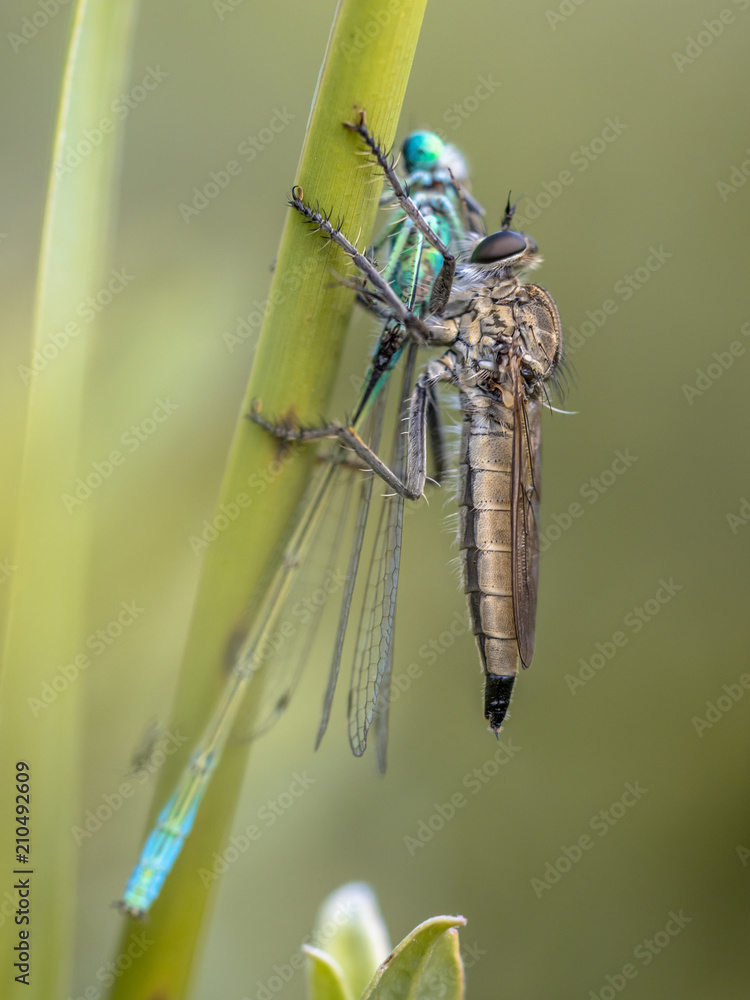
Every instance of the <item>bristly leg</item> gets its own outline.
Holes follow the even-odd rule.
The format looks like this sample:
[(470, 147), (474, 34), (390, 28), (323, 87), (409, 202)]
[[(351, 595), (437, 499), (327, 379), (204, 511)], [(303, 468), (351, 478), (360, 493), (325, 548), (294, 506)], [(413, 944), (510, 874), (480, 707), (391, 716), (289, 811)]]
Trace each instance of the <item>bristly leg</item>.
[[(351, 449), (360, 460), (398, 494), (406, 499), (417, 500), (422, 496), (425, 480), (424, 469), (426, 465), (424, 454), (425, 450), (424, 424), (411, 420), (409, 425), (414, 424), (414, 431), (409, 443), (410, 450), (409, 467), (406, 482), (365, 443), (353, 427), (337, 423), (319, 427), (304, 427), (292, 428), (285, 422), (274, 422), (261, 416), (261, 402), (257, 399), (252, 401), (250, 411), (245, 416), (272, 436), (286, 442), (308, 442), (326, 439), (337, 439), (342, 445)], [(418, 384), (411, 406), (419, 408), (427, 406)]]
[(323, 236), (333, 242), (344, 251), (373, 287), (374, 291), (369, 293), (372, 297), (381, 301), (401, 324), (408, 329), (416, 342), (423, 344), (429, 342), (430, 336), (428, 328), (402, 301), (396, 294), (388, 282), (383, 279), (374, 263), (365, 255), (359, 252), (342, 232), (340, 219), (334, 226), (327, 214), (308, 205), (303, 199), (303, 193), (301, 187), (293, 187), (289, 205), (300, 213), (306, 222), (316, 225)]
[(443, 259), (441, 270), (435, 279), (428, 307), (428, 313), (440, 313), (450, 297), (456, 266), (456, 259), (449, 249), (429, 225), (417, 206), (404, 187), (396, 173), (394, 160), (386, 154), (379, 142), (367, 128), (365, 112), (361, 110), (357, 123), (343, 122), (344, 127), (360, 136), (368, 147), (382, 171), (402, 209), (432, 247), (440, 253)]

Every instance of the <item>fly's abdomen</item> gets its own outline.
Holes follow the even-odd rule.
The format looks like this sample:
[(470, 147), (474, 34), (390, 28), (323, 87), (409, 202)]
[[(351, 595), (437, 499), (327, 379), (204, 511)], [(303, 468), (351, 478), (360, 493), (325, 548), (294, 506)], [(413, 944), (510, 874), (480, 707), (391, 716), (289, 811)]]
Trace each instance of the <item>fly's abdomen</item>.
[(513, 609), (511, 551), (511, 472), (513, 437), (513, 411), (502, 407), (495, 407), (495, 419), (486, 415), (469, 414), (464, 425), (459, 482), (459, 540), (470, 619), (486, 677), (485, 713), (493, 729), (499, 729), (506, 713), (517, 669), (518, 651)]

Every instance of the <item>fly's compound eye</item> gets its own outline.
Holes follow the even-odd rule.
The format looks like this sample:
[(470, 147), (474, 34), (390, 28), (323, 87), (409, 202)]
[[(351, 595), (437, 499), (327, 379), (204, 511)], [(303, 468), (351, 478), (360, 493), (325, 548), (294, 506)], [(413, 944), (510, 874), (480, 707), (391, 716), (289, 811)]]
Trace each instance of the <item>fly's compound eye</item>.
[(485, 264), (500, 263), (518, 258), (528, 249), (535, 249), (533, 242), (519, 233), (509, 230), (502, 230), (483, 239), (475, 248), (471, 255), (470, 262), (477, 264)]

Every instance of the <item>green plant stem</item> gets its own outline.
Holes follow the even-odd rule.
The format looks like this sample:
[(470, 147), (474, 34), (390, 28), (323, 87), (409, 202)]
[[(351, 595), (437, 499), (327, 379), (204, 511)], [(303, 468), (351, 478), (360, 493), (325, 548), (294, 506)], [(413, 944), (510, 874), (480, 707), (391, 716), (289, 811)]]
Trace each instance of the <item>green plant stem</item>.
[[(88, 557), (85, 517), (67, 510), (62, 497), (75, 489), (86, 369), (94, 328), (77, 320), (76, 307), (102, 287), (121, 132), (111, 114), (111, 104), (122, 90), (129, 63), (135, 16), (133, 0), (79, 0), (75, 11), (57, 119), (52, 162), (48, 191), (37, 285), (31, 358), (39, 355), (49, 361), (37, 374), (28, 367), (29, 391), (9, 613), (0, 690), (0, 790), (4, 819), (0, 833), (0, 855), (4, 860), (4, 890), (17, 900), (11, 869), (30, 870), (30, 923), (18, 925), (6, 917), (1, 947), (4, 997), (47, 998), (68, 996), (78, 851), (70, 831), (82, 818), (78, 794), (79, 707), (85, 684), (66, 680), (65, 672), (84, 654), (82, 612)], [(29, 856), (17, 853), (11, 816), (15, 795), (15, 764), (25, 760), (30, 772)], [(74, 165), (66, 164), (66, 151), (106, 117), (113, 127), (96, 148)], [(28, 930), (31, 947), (29, 986), (17, 980), (19, 931)], [(70, 323), (77, 323), (77, 335), (70, 336)], [(69, 339), (58, 346), (67, 326)]]
[[(187, 735), (190, 748), (199, 737), (224, 680), (228, 649), (242, 624), (249, 598), (269, 558), (279, 551), (310, 476), (312, 450), (297, 450), (292, 461), (279, 461), (278, 447), (244, 417), (253, 398), (262, 398), (266, 413), (314, 421), (326, 408), (353, 303), (353, 291), (332, 281), (332, 270), (342, 271), (342, 258), (333, 247), (325, 247), (291, 211), (287, 218), (255, 362), (231, 448), (216, 510), (249, 498), (241, 516), (229, 523), (205, 549), (203, 569), (181, 672), (173, 725)], [(310, 197), (343, 218), (350, 233), (368, 235), (373, 225), (379, 190), (370, 171), (354, 169), (360, 163), (358, 138), (341, 127), (362, 108), (367, 109), (369, 124), (386, 145), (392, 143), (427, 0), (340, 0), (315, 96), (296, 180)], [(217, 880), (211, 876), (231, 824), (248, 755), (246, 747), (230, 744), (199, 812), (197, 822), (150, 916), (148, 950), (117, 982), (113, 995), (116, 1000), (172, 1000), (184, 996), (199, 949), (200, 935)], [(190, 750), (165, 766), (156, 794), (152, 819), (170, 792)], [(248, 919), (262, 919), (262, 902), (248, 900)], [(129, 922), (123, 934), (122, 949), (141, 928)]]

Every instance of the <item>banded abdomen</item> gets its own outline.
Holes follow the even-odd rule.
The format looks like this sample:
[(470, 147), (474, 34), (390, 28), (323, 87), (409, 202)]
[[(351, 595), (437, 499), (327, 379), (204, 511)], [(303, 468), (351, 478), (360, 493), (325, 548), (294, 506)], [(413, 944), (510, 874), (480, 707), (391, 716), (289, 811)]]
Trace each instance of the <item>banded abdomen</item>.
[(513, 598), (511, 507), (512, 484), (511, 479), (514, 412), (494, 399), (484, 398), (488, 406), (479, 410), (463, 397), (464, 421), (459, 472), (459, 543), (470, 618), (485, 675), (485, 715), (494, 731), (499, 729), (507, 710), (518, 667), (519, 651), (514, 621)]

